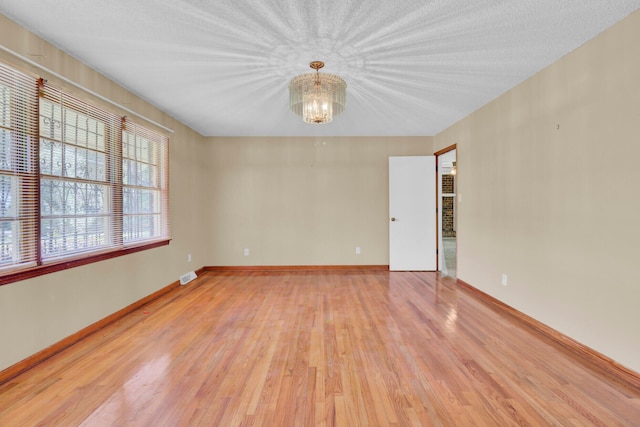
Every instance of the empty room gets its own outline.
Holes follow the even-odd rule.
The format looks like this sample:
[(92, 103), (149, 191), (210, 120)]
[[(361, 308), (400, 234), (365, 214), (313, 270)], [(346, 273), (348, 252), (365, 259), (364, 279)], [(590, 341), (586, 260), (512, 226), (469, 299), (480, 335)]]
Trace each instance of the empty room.
[(640, 47), (640, 0), (438, 1), (145, 1), (0, 0), (0, 426), (640, 426), (640, 242)]

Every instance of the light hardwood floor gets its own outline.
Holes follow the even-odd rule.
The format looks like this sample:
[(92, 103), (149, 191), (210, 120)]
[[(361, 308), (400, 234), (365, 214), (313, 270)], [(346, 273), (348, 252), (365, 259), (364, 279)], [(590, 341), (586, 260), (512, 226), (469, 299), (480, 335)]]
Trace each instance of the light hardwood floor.
[(547, 426), (640, 426), (640, 389), (618, 384), (566, 354), (562, 349), (509, 317), (493, 310), (449, 279), (437, 279), (435, 272), (328, 271), (211, 272), (130, 314), (0, 387), (0, 426), (188, 426), (192, 425), (215, 426), (349, 426)]

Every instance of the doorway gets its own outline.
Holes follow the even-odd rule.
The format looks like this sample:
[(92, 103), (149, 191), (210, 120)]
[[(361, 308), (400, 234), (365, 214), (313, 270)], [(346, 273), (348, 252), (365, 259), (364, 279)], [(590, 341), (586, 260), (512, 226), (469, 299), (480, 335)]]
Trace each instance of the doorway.
[(437, 186), (438, 192), (438, 262), (439, 270), (443, 276), (456, 277), (457, 265), (457, 177), (458, 170), (456, 146), (454, 145), (437, 153), (438, 177), (438, 182)]

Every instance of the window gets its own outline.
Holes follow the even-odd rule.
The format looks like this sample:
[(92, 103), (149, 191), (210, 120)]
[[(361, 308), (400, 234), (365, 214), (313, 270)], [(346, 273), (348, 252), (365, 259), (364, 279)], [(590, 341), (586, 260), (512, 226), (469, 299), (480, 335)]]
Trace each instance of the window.
[(66, 268), (70, 260), (87, 259), (97, 254), (131, 252), (133, 247), (143, 249), (158, 242), (167, 243), (169, 238), (168, 215), (168, 139), (127, 119), (89, 104), (47, 84), (0, 64), (0, 284), (13, 281), (5, 277), (14, 271), (37, 270), (44, 266), (64, 263)]
[(44, 85), (39, 102), (40, 134), (39, 159), (40, 165), (40, 227), (41, 255), (43, 261), (106, 248), (119, 243), (111, 223), (116, 214), (111, 187), (117, 184), (117, 179), (111, 172), (113, 161), (111, 154), (120, 126), (120, 118), (80, 102), (57, 90)]
[(7, 67), (0, 66), (0, 274), (12, 269), (34, 267), (37, 261), (38, 193), (37, 167), (35, 160), (36, 146), (35, 135), (37, 127), (37, 81)]
[(123, 239), (126, 244), (138, 241), (162, 237), (164, 231), (167, 227), (166, 220), (167, 203), (166, 192), (162, 190), (167, 187), (166, 176), (163, 172), (166, 168), (166, 139), (160, 135), (152, 133), (134, 124), (127, 124), (123, 132), (122, 150), (123, 182)]

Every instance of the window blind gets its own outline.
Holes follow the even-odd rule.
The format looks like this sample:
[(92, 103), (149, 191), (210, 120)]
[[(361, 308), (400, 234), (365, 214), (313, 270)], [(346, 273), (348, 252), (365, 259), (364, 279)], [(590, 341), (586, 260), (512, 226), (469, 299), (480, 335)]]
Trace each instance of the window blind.
[(168, 138), (125, 119), (122, 142), (122, 212), (123, 216), (122, 227), (123, 242), (127, 245), (144, 241), (169, 237), (168, 207)]
[(118, 163), (117, 153), (114, 149), (119, 139), (121, 118), (112, 113), (90, 105), (45, 83), (42, 87), (40, 101), (40, 140), (39, 153), (40, 173), (41, 251), (43, 261), (121, 246), (121, 241), (113, 220), (118, 216), (118, 205), (115, 201), (113, 187), (118, 185), (117, 169), (113, 167)]
[(38, 213), (39, 190), (37, 172), (37, 138), (38, 114), (37, 95), (38, 87), (35, 79), (0, 63), (0, 272), (17, 268), (24, 268), (36, 265), (38, 258), (38, 246), (36, 238), (39, 226)]

